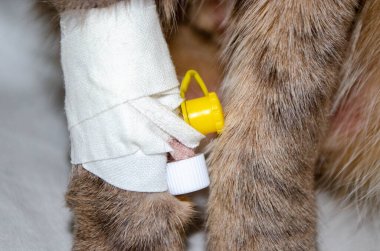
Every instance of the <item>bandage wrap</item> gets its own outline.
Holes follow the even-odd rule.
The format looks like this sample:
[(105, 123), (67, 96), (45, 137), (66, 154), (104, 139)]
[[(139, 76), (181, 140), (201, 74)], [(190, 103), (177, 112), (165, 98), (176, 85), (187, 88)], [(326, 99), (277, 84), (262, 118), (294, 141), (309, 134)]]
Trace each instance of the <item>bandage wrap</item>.
[(88, 170), (111, 184), (123, 189), (145, 192), (158, 192), (167, 190), (166, 177), (166, 153), (172, 151), (168, 141), (172, 136), (188, 147), (196, 147), (203, 136), (180, 119), (174, 112), (181, 102), (176, 75), (160, 25), (154, 0), (131, 0), (128, 4), (121, 2), (108, 8), (92, 9), (85, 12), (73, 10), (61, 13), (61, 53), (66, 92), (65, 106), (71, 138), (71, 156), (73, 164), (82, 164)]

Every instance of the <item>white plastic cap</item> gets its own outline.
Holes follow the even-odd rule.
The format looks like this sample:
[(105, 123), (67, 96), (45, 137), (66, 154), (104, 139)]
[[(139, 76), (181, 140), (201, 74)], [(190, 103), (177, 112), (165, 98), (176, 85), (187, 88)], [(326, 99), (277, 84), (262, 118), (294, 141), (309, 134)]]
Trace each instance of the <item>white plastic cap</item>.
[(200, 154), (188, 159), (183, 160), (174, 162), (168, 163), (167, 168), (167, 179), (169, 191), (172, 195), (179, 195), (189, 193), (200, 190), (209, 186), (210, 182), (205, 159), (204, 155)]

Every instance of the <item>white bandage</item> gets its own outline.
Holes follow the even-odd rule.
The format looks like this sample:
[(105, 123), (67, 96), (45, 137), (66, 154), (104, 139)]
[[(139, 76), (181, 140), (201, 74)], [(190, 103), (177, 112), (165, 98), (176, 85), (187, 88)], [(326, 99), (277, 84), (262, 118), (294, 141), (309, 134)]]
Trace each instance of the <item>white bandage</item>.
[(173, 150), (167, 142), (171, 136), (190, 148), (196, 147), (204, 136), (188, 125), (173, 112), (181, 103), (176, 75), (160, 25), (154, 0), (132, 0), (127, 3), (121, 2), (110, 7), (82, 11), (78, 10), (68, 11), (61, 14), (61, 53), (66, 92), (65, 106), (71, 138), (71, 156), (73, 164), (82, 164), (88, 170), (113, 185), (123, 189), (145, 192), (159, 192), (167, 190), (166, 175), (166, 153)]

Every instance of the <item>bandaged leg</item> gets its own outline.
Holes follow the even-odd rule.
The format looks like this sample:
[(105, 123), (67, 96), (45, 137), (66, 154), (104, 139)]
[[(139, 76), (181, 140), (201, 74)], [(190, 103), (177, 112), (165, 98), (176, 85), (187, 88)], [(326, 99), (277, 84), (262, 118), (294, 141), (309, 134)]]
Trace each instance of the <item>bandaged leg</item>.
[(66, 90), (66, 98), (65, 103), (71, 140), (71, 156), (73, 164), (82, 164), (84, 168), (111, 184), (126, 190), (144, 192), (161, 192), (167, 190), (166, 173), (166, 154), (173, 150), (167, 142), (173, 137), (189, 148), (196, 147), (203, 136), (184, 122), (174, 112), (181, 102), (176, 75), (160, 25), (153, 0), (132, 0), (127, 3), (121, 2), (110, 7), (84, 11), (66, 11), (61, 14), (61, 22), (62, 36), (61, 41), (62, 61)]

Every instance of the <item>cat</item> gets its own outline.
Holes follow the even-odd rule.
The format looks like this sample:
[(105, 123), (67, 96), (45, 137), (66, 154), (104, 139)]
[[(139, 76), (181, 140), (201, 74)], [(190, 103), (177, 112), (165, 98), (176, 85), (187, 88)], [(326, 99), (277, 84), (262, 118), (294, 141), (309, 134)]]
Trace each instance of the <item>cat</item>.
[[(324, 0), (312, 2), (291, 0), (281, 1), (227, 1), (228, 9), (221, 48), (224, 77), (221, 89), (226, 118), (226, 128), (222, 135), (213, 141), (209, 158), (211, 180), (207, 224), (208, 250), (317, 250), (316, 237), (315, 174), (318, 173), (318, 182), (358, 201), (364, 196), (374, 205), (378, 205), (378, 189), (379, 123), (378, 103), (379, 87), (376, 80), (379, 75), (379, 43), (380, 35), (376, 28), (379, 23), (376, 10), (380, 12), (380, 4), (375, 0), (360, 1), (354, 0), (330, 1)], [(73, 170), (66, 200), (74, 215), (74, 250), (183, 250), (187, 226), (192, 222), (194, 214), (191, 203), (184, 197), (177, 198), (167, 193), (139, 193), (122, 190), (108, 184), (78, 165)], [(49, 0), (48, 3), (59, 11), (108, 7), (119, 0)], [(178, 12), (184, 9), (184, 1), (165, 0), (156, 2), (164, 30), (168, 32), (172, 31)], [(362, 97), (363, 101), (362, 109), (369, 109), (373, 113), (358, 112), (363, 116), (356, 120), (354, 127), (341, 121), (352, 121), (352, 114), (357, 112), (356, 100)], [(352, 161), (352, 153), (360, 150), (359, 157)], [(364, 145), (363, 139), (374, 141), (370, 144)]]

